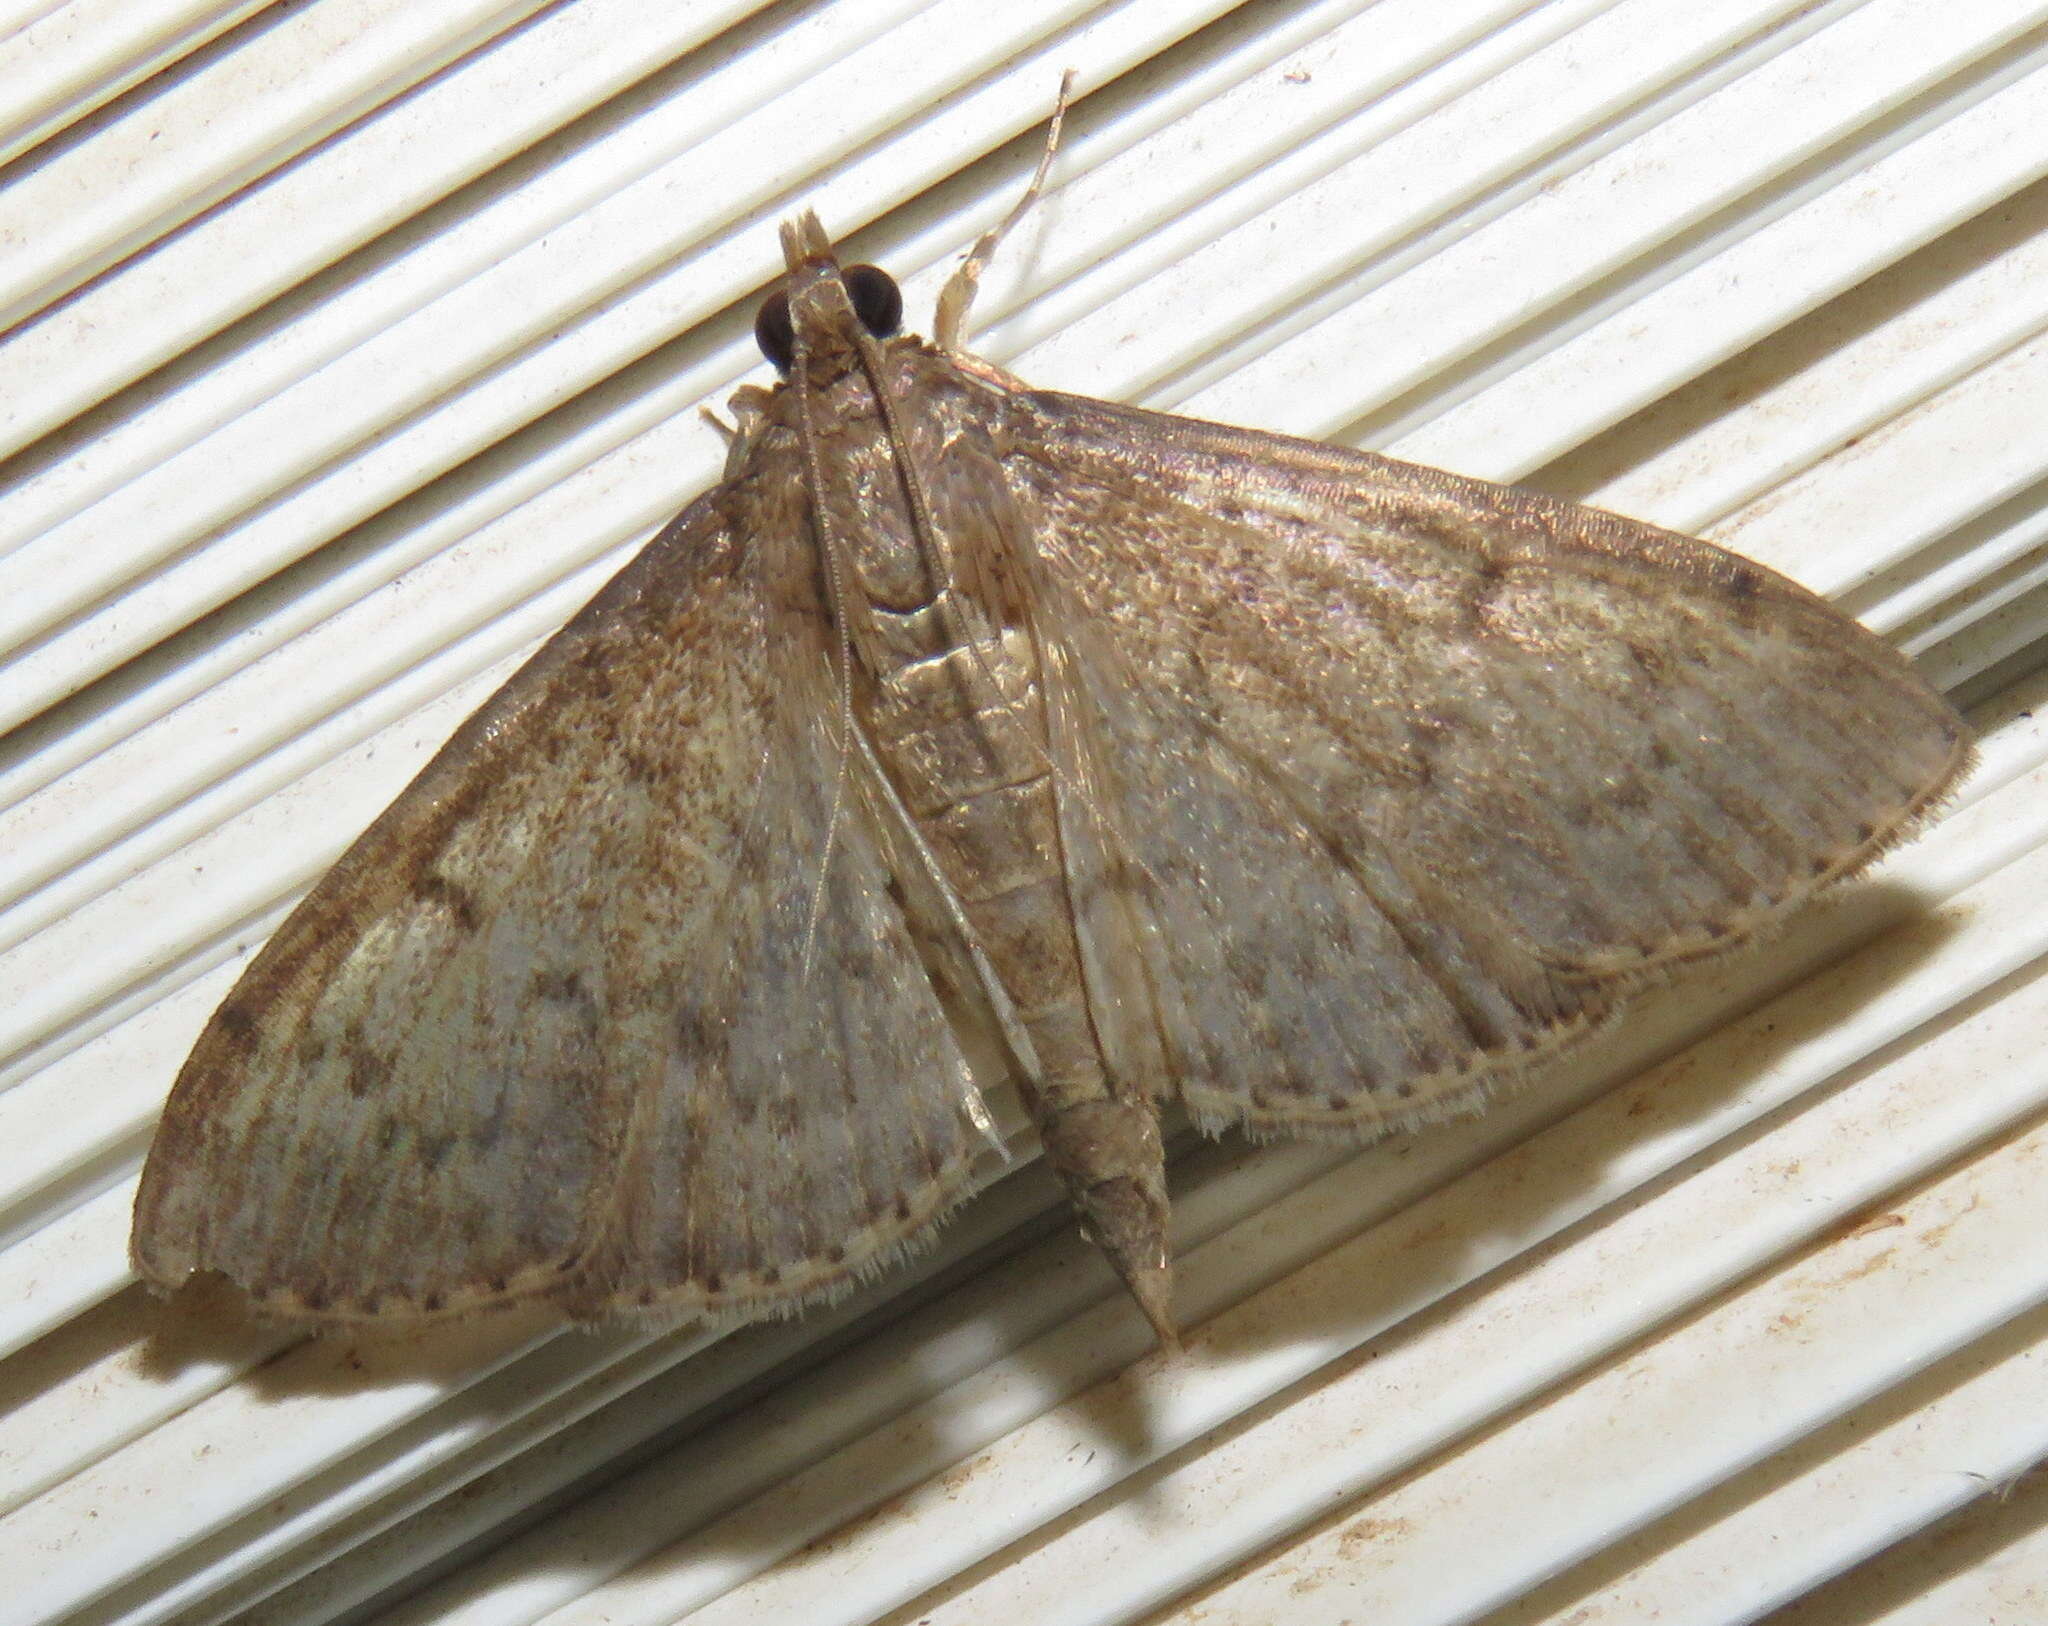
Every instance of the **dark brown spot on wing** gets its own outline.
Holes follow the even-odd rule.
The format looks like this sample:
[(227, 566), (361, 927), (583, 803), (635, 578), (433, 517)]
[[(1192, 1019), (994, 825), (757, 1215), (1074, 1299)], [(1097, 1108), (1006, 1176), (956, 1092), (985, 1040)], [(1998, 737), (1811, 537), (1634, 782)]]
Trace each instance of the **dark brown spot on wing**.
[(712, 1007), (685, 999), (679, 1006), (673, 1022), (678, 1056), (700, 1067), (715, 1065), (729, 1053), (730, 1031)]
[(254, 1014), (240, 1002), (231, 997), (214, 1012), (213, 1023), (219, 1041), (227, 1045), (236, 1055), (245, 1057), (253, 1050), (258, 1030), (258, 1023)]
[(1631, 640), (1624, 645), (1632, 661), (1650, 679), (1662, 679), (1670, 672), (1670, 664), (1664, 652), (1652, 645), (1638, 641)]
[(742, 833), (733, 855), (733, 871), (736, 881), (745, 886), (757, 886), (769, 878), (773, 867), (770, 843), (763, 832), (751, 828)]
[(631, 784), (640, 789), (654, 788), (663, 784), (667, 776), (661, 763), (649, 753), (633, 745), (625, 744), (618, 748), (617, 760), (621, 774)]
[(414, 880), (414, 891), (419, 898), (435, 905), (448, 913), (458, 927), (465, 932), (474, 932), (480, 924), (481, 918), (475, 899), (468, 889), (436, 872), (423, 870)]

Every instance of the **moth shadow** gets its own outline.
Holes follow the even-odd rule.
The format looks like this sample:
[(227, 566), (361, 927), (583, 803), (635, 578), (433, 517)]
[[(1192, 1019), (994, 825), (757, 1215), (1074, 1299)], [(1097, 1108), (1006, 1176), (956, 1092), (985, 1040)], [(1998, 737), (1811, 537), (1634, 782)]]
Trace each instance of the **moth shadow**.
[(268, 1403), (359, 1395), (368, 1390), (433, 1384), (454, 1393), (513, 1351), (565, 1328), (560, 1317), (545, 1308), (522, 1307), (461, 1320), (370, 1325), (311, 1325), (262, 1316), (231, 1283), (206, 1271), (168, 1295), (147, 1294), (147, 1329), (140, 1341), (138, 1364), (145, 1375), (161, 1381), (180, 1381), (198, 1367), (244, 1367), (241, 1381)]
[[(1959, 926), (1929, 913), (1923, 896), (1897, 884), (1863, 883), (1812, 906), (1762, 952), (1739, 952), (1644, 990), (1572, 1058), (1468, 1116), (1386, 1139), (1318, 1169), (1277, 1199), (1245, 1197), (1288, 1182), (1287, 1163), (1312, 1161), (1295, 1142), (1250, 1147), (1232, 1133), (1190, 1143), (1174, 1163), (1176, 1210), (1194, 1219), (1183, 1257), (1191, 1302), (1209, 1305), (1189, 1331), (1187, 1361), (1202, 1368), (1258, 1367), (1289, 1348), (1329, 1358), (1189, 1443), (1157, 1452), (1159, 1420), (1185, 1416), (1170, 1358), (1151, 1354), (1062, 1401), (1080, 1449), (1127, 1453), (1133, 1472), (1059, 1517), (1055, 1530), (1116, 1510), (1140, 1521), (1184, 1518), (1178, 1475), (1219, 1440), (1252, 1430), (1372, 1364), (1439, 1339), (1455, 1321), (1506, 1377), (1527, 1359), (1510, 1312), (1488, 1317), (1485, 1302), (1622, 1215), (1860, 1083), (1925, 1031), (1897, 1035), (1846, 1066), (1828, 1067), (1745, 1119), (1729, 1108), (1828, 1034), (1923, 969)], [(1060, 1380), (1056, 1364), (1036, 1370), (1035, 1345), (1011, 1357), (1049, 1385)], [(1628, 1297), (1636, 1285), (1622, 1275), (1597, 1290)], [(928, 1599), (887, 1620), (909, 1626)], [(1679, 1150), (1656, 1167), (1658, 1142)], [(969, 1578), (1004, 1562), (998, 1553)]]
[[(1905, 1047), (1925, 1042), (1924, 1024), (1892, 1037), (1846, 1065), (1826, 1065), (1747, 1119), (1729, 1109), (1762, 1080), (1797, 1071), (1801, 1054), (1927, 966), (1961, 924), (1929, 912), (1926, 898), (1902, 885), (1869, 881), (1816, 904), (1762, 952), (1746, 951), (1691, 969), (1626, 1001), (1617, 1019), (1558, 1068), (1542, 1072), (1474, 1115), (1381, 1141), (1344, 1166), (1335, 1178), (1371, 1181), (1385, 1191), (1353, 1236), (1215, 1318), (1200, 1331), (1209, 1359), (1251, 1357), (1288, 1343), (1352, 1342), (1341, 1363), (1371, 1359), (1439, 1320), (1448, 1305), (1467, 1303), (1519, 1278), (1547, 1258), (1858, 1085)], [(1968, 1015), (1972, 1001), (1935, 1019), (1945, 1025)], [(1658, 1143), (1675, 1149), (1659, 1166)]]
[(109, 1303), (107, 1308), (118, 1313), (118, 1326), (131, 1332), (140, 1327), (135, 1360), (143, 1376), (160, 1383), (189, 1380), (196, 1369), (210, 1368), (259, 1370), (281, 1350), (305, 1339), (307, 1331), (265, 1322), (253, 1314), (239, 1290), (211, 1273), (201, 1273), (176, 1290), (167, 1293), (138, 1284)]

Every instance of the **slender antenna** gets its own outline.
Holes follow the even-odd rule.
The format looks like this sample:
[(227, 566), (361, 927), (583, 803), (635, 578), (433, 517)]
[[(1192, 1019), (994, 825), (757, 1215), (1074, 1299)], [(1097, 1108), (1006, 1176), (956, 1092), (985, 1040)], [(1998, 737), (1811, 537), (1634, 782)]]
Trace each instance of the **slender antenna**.
[(970, 306), (981, 274), (999, 244), (1040, 197), (1057, 147), (1076, 78), (1075, 70), (1069, 68), (1063, 76), (1056, 105), (1049, 124), (1044, 150), (1034, 175), (1022, 197), (1003, 220), (980, 237), (961, 266), (950, 277), (938, 297), (935, 319), (935, 339), (942, 351), (958, 354)]
[[(825, 906), (830, 872), (848, 787), (855, 727), (852, 697), (853, 642), (845, 606), (839, 535), (828, 506), (818, 499), (825, 489), (814, 419), (815, 403), (808, 385), (807, 354), (803, 325), (793, 324), (788, 383), (795, 393), (798, 431), (806, 487), (813, 497), (812, 504), (828, 598), (834, 603), (839, 679), (839, 762), (817, 880), (813, 890), (799, 958), (799, 986), (807, 986), (813, 963), (813, 953)], [(829, 253), (832, 245), (815, 213), (807, 211), (781, 229), (785, 258), (793, 274), (810, 254)]]

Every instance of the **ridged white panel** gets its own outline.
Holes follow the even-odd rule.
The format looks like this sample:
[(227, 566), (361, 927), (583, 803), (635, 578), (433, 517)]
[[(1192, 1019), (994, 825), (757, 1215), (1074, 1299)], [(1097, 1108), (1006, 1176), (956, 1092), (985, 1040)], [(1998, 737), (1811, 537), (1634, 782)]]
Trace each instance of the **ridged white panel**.
[[(2005, 0), (1601, 0), (987, 6), (958, 1), (239, 6), (81, 0), (0, 10), (1, 289), (21, 321), (0, 345), (0, 967), (0, 1621), (816, 1621), (1935, 1622), (2048, 1618), (2033, 1462), (2041, 1456), (2043, 992), (2048, 886), (2048, 550), (2041, 496), (2048, 446), (2048, 6)], [(1193, 1147), (1175, 1173), (1189, 1357), (1164, 1368), (1036, 1167), (1024, 1162), (958, 1220), (933, 1258), (826, 1315), (727, 1337), (556, 1334), (543, 1319), (482, 1323), (428, 1340), (300, 1340), (239, 1321), (225, 1297), (164, 1306), (132, 1286), (122, 1254), (135, 1165), (181, 1053), (265, 930), (462, 715), (717, 468), (719, 446), (691, 409), (759, 371), (746, 328), (777, 261), (773, 223), (805, 203), (902, 279), (918, 322), (957, 253), (1016, 196), (1062, 68), (1082, 85), (1054, 190), (987, 279), (978, 347), (1035, 382), (1355, 442), (1577, 496), (1725, 541), (1826, 591), (1913, 651), (1986, 730), (1985, 763), (1941, 826), (1767, 951), (1662, 993), (1567, 1073), (1471, 1122), (1377, 1149)]]

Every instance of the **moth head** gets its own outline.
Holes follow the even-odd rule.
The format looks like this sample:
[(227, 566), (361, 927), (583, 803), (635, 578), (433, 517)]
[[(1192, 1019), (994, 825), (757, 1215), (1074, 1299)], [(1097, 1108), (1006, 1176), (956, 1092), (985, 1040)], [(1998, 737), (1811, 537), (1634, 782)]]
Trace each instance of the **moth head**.
[(900, 290), (890, 274), (873, 265), (857, 264), (843, 269), (828, 258), (804, 263), (792, 271), (788, 284), (765, 299), (756, 316), (755, 337), (764, 355), (782, 374), (788, 374), (794, 362), (796, 325), (802, 315), (808, 351), (840, 347), (832, 343), (833, 335), (844, 331), (847, 313), (871, 336), (884, 339), (899, 330), (903, 309)]
[(821, 387), (848, 371), (858, 369), (873, 340), (893, 335), (901, 321), (902, 299), (894, 280), (874, 265), (839, 266), (830, 237), (815, 213), (807, 210), (781, 227), (781, 239), (788, 275), (781, 289), (764, 301), (756, 320), (756, 339), (766, 356), (786, 378), (791, 374), (799, 349), (805, 358), (806, 383)]

